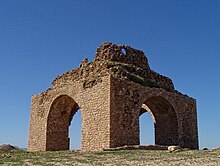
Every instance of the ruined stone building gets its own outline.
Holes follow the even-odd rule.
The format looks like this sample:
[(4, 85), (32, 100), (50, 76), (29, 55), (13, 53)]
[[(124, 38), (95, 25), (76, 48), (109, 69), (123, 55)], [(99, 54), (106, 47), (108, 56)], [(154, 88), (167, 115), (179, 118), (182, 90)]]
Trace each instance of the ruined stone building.
[(69, 136), (69, 126), (74, 115), (77, 111), (81, 111), (82, 121), (82, 150), (88, 151), (93, 150), (99, 150), (129, 145), (136, 145), (140, 144), (139, 116), (148, 111), (152, 117), (155, 128), (155, 144), (162, 145), (177, 145), (194, 149), (198, 149), (198, 136), (197, 121), (196, 100), (175, 90), (172, 80), (155, 72), (150, 69), (147, 58), (142, 51), (123, 45), (118, 46), (111, 43), (103, 43), (97, 50), (94, 61), (90, 62), (86, 59), (82, 61), (79, 68), (68, 71), (54, 79), (52, 83), (52, 87), (43, 92), (32, 97), (30, 121), (30, 126), (28, 146), (29, 151), (68, 150), (70, 141)]

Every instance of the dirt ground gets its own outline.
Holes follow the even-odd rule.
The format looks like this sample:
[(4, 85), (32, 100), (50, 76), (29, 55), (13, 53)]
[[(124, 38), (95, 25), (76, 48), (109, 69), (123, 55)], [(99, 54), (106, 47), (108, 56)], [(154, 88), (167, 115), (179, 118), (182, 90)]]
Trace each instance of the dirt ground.
[(69, 151), (43, 152), (38, 152), (16, 151), (9, 152), (7, 151), (0, 151), (0, 165), (4, 166), (13, 165), (21, 165), (32, 166), (30, 165), (38, 166), (36, 165), (43, 166), (55, 165), (58, 166), (69, 166), (73, 165), (80, 166), (130, 166), (128, 165), (143, 166), (153, 165), (158, 166), (178, 166), (176, 165), (186, 166), (190, 165), (197, 166), (216, 166), (220, 165), (220, 150), (195, 150), (181, 151), (170, 153), (165, 150), (120, 150), (118, 151), (113, 151), (91, 152)]

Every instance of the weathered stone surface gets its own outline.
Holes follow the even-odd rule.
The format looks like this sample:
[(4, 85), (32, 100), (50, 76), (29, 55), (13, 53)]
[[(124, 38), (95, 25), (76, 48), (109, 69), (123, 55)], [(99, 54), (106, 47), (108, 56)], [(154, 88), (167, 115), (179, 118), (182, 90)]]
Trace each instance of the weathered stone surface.
[(71, 70), (55, 78), (52, 83), (52, 87), (45, 91), (32, 97), (30, 122), (29, 143), (28, 151), (63, 150), (69, 149), (68, 129), (72, 119), (76, 111), (81, 111), (82, 119), (82, 150), (99, 150), (113, 148), (128, 145), (137, 145), (140, 143), (139, 136), (139, 118), (144, 112), (149, 112), (153, 119), (155, 127), (155, 143), (162, 146), (176, 145), (193, 149), (198, 149), (198, 139), (197, 122), (196, 103), (195, 99), (182, 94), (175, 90), (171, 79), (161, 75), (151, 70), (149, 66), (148, 61), (143, 52), (124, 45), (118, 46), (112, 43), (103, 43), (97, 50), (95, 60), (89, 63), (87, 58), (82, 61), (79, 68)]

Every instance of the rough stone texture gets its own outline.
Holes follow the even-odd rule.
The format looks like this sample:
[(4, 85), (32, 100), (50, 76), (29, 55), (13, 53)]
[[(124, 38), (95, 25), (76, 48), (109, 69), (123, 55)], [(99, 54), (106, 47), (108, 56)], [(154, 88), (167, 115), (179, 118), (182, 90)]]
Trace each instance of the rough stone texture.
[(82, 119), (82, 150), (86, 151), (107, 149), (129, 145), (139, 145), (139, 118), (144, 112), (149, 112), (153, 119), (155, 127), (155, 144), (165, 146), (176, 145), (193, 149), (198, 149), (198, 137), (197, 122), (196, 103), (195, 99), (182, 94), (174, 89), (172, 80), (155, 72), (150, 69), (147, 58), (142, 51), (124, 45), (118, 46), (111, 43), (103, 43), (97, 50), (94, 62), (88, 62), (88, 58), (83, 60), (79, 68), (71, 70), (59, 76), (53, 80), (52, 87), (45, 91), (32, 97), (28, 149), (30, 151), (63, 150), (69, 149), (68, 129), (74, 115), (77, 111), (81, 111)]

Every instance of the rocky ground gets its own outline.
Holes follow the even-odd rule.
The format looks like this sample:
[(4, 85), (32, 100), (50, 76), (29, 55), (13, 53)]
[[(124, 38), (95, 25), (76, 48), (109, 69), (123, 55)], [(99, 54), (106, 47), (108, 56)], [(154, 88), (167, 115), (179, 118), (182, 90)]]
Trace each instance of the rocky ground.
[(125, 166), (129, 165), (144, 166), (150, 165), (163, 166), (172, 166), (177, 165), (186, 166), (190, 165), (197, 166), (215, 166), (220, 165), (220, 149), (215, 149), (211, 150), (186, 150), (170, 153), (166, 150), (119, 150), (113, 151), (91, 152), (69, 151), (43, 152), (30, 152), (19, 150), (21, 151), (0, 151), (0, 165), (6, 166), (11, 165), (40, 165), (51, 165), (64, 166), (68, 165), (87, 166)]

